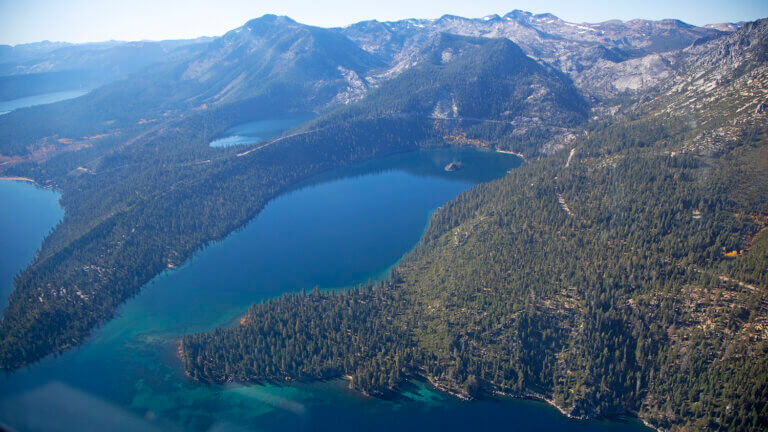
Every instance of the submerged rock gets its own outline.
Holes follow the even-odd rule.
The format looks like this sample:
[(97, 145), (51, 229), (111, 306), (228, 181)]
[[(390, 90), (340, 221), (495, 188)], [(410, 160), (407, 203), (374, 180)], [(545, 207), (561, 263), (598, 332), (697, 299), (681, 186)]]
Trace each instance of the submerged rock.
[(459, 169), (463, 168), (463, 164), (459, 161), (454, 161), (445, 166), (445, 171), (450, 172), (458, 171)]

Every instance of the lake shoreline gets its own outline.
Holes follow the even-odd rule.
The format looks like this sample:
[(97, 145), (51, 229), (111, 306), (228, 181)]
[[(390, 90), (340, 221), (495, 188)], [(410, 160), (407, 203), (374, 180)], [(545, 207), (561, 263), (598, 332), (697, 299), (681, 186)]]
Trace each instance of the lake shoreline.
[(521, 153), (520, 152), (516, 152), (509, 150), (495, 149), (495, 152), (505, 154), (509, 154), (514, 155), (518, 157), (524, 161), (526, 161), (526, 160), (525, 156)]
[[(608, 417), (608, 415), (595, 416), (587, 415), (574, 415), (551, 399), (539, 393), (528, 391), (519, 394), (513, 393), (505, 392), (497, 388), (493, 388), (489, 391), (496, 396), (515, 399), (525, 399), (543, 402), (555, 408), (562, 415), (566, 418), (586, 421), (595, 420)], [(438, 383), (433, 377), (418, 375), (425, 379), (436, 389), (450, 396), (456, 397), (461, 400), (471, 402), (474, 398), (461, 392), (462, 391)], [(657, 432), (663, 431), (652, 424), (647, 420), (637, 415), (637, 413), (628, 411), (614, 413), (613, 415), (629, 415), (642, 422), (644, 426)]]
[[(640, 422), (647, 428), (657, 432), (661, 432), (665, 430), (652, 424), (646, 419), (639, 416), (635, 411), (624, 411), (603, 415), (575, 415), (551, 399), (539, 393), (531, 391), (526, 391), (522, 393), (511, 393), (500, 390), (496, 386), (492, 386), (489, 393), (497, 398), (524, 400), (531, 400), (545, 403), (555, 409), (565, 418), (583, 421), (594, 421), (602, 419), (609, 419), (613, 416), (625, 416), (635, 419)], [(478, 399), (468, 395), (458, 389), (438, 382), (434, 377), (421, 373), (414, 373), (407, 375), (413, 379), (425, 381), (439, 392), (461, 401), (469, 403), (474, 402)], [(344, 374), (335, 378), (348, 381), (345, 390), (373, 399), (387, 399), (352, 387), (352, 375)], [(208, 384), (223, 385), (237, 383), (241, 385), (261, 385), (267, 383), (275, 385), (285, 385), (286, 383), (279, 380), (272, 380), (248, 382), (237, 382), (230, 377), (225, 381)], [(196, 379), (184, 368), (185, 375), (192, 381), (199, 383), (205, 382)], [(183, 362), (181, 345), (179, 342), (179, 362)], [(309, 381), (322, 381), (328, 378), (309, 379)], [(295, 380), (289, 379), (288, 385)], [(393, 390), (396, 394), (399, 390)]]

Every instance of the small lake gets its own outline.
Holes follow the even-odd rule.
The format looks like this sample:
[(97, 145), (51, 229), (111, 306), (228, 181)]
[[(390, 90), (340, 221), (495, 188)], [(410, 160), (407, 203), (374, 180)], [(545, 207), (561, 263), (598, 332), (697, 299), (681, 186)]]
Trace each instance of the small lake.
[(217, 139), (210, 143), (210, 147), (225, 147), (254, 144), (265, 140), (277, 137), (287, 130), (299, 125), (316, 117), (314, 113), (302, 113), (286, 118), (261, 120), (240, 124), (229, 129), (225, 132), (225, 136)]
[(73, 90), (47, 93), (5, 101), (0, 101), (0, 115), (6, 114), (16, 109), (52, 103), (75, 98), (82, 96), (88, 93), (91, 90), (86, 90), (76, 89), (78, 90)]
[[(515, 156), (470, 150), (440, 149), (398, 155), (322, 174), (271, 201), (260, 214), (239, 231), (197, 253), (184, 266), (155, 277), (138, 296), (121, 306), (118, 317), (97, 330), (86, 345), (0, 378), (0, 420), (20, 431), (110, 430), (115, 431), (170, 430), (213, 431), (278, 430), (390, 431), (395, 430), (484, 430), (645, 431), (640, 422), (624, 419), (581, 421), (566, 418), (550, 406), (536, 401), (499, 399), (465, 402), (451, 398), (418, 381), (411, 383), (397, 400), (370, 399), (348, 390), (342, 380), (287, 385), (207, 385), (190, 382), (181, 370), (176, 351), (180, 336), (232, 323), (251, 303), (303, 288), (341, 288), (381, 277), (405, 253), (417, 243), (433, 210), (479, 182), (500, 177), (521, 163)], [(34, 250), (51, 224), (60, 217), (60, 209), (50, 208), (51, 192), (29, 187), (27, 192), (35, 201), (21, 208), (22, 196), (0, 194), (22, 218), (37, 213), (51, 213), (25, 245), (11, 244), (1, 252), (10, 256), (16, 246)], [(448, 173), (442, 167), (454, 160), (462, 160), (464, 168)], [(4, 231), (17, 222), (2, 220)], [(27, 262), (19, 259), (13, 274)]]

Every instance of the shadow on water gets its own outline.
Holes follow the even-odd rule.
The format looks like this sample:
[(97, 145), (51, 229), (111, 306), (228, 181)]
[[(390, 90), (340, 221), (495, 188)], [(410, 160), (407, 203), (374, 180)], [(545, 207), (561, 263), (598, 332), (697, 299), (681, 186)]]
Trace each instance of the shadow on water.
[(221, 147), (244, 146), (255, 144), (268, 139), (275, 138), (287, 131), (293, 128), (316, 118), (316, 114), (312, 113), (294, 113), (289, 116), (276, 119), (261, 119), (239, 124), (228, 129), (220, 136), (209, 143), (210, 147)]

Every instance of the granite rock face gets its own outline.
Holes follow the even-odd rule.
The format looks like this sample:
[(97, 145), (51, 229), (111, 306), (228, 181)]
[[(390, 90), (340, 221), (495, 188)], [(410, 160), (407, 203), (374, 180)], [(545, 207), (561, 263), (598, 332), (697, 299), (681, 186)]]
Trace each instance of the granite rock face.
[(416, 63), (419, 49), (437, 34), (444, 33), (491, 38), (507, 38), (519, 45), (527, 55), (568, 75), (586, 95), (603, 99), (627, 92), (636, 92), (658, 84), (675, 70), (674, 53), (691, 46), (724, 36), (737, 26), (697, 27), (675, 20), (650, 21), (644, 20), (620, 21), (616, 20), (593, 24), (585, 23), (578, 24), (565, 21), (551, 14), (534, 15), (528, 12), (516, 10), (503, 16), (493, 15), (475, 19), (447, 15), (435, 20), (411, 19), (393, 22), (364, 21), (338, 30), (365, 50), (380, 57), (391, 65), (385, 76), (398, 73)]

